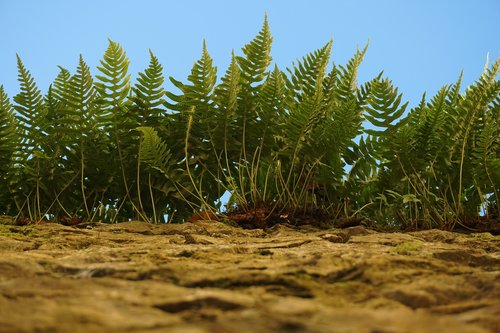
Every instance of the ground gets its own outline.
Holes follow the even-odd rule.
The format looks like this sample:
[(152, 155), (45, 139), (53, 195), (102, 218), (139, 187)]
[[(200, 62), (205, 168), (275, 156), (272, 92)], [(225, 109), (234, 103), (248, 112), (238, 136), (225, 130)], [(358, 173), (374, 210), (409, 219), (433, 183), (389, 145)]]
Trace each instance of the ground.
[(115, 332), (250, 333), (265, 332), (412, 333), (447, 332), (462, 333), (500, 332), (500, 237), (489, 234), (461, 234), (435, 230), (406, 233), (380, 233), (358, 226), (342, 230), (278, 225), (268, 229), (245, 230), (220, 223), (199, 221), (180, 225), (155, 225), (138, 222), (115, 224), (86, 224), (70, 226), (48, 223), (24, 226), (0, 224), (0, 332), (73, 332)]

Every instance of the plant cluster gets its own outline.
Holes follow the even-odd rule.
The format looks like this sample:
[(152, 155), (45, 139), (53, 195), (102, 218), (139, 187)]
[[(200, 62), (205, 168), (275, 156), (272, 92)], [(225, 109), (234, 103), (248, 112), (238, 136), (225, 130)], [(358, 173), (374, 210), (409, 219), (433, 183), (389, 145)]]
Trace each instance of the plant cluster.
[(285, 70), (270, 68), (272, 36), (266, 18), (260, 33), (242, 49), (242, 55), (232, 54), (231, 63), (220, 80), (204, 42), (201, 57), (194, 65), (185, 83), (170, 77), (178, 92), (164, 91), (163, 67), (150, 50), (150, 63), (133, 84), (128, 73), (129, 60), (119, 44), (111, 40), (94, 77), (81, 55), (75, 72), (62, 68), (45, 95), (40, 92), (32, 76), (18, 56), (20, 91), (11, 101), (0, 85), (0, 214), (21, 215), (36, 220), (77, 216), (89, 221), (115, 221), (133, 218), (160, 223), (166, 215), (169, 221), (181, 221), (199, 211), (220, 212), (223, 193), (231, 194), (225, 212), (251, 212), (262, 223), (273, 217), (326, 216), (333, 218), (364, 216), (383, 224), (402, 226), (449, 228), (500, 210), (500, 83), (496, 78), (500, 70), (500, 59), (487, 66), (479, 79), (462, 93), (460, 80), (442, 88), (429, 101), (424, 94), (418, 107), (408, 110), (397, 87), (382, 74), (365, 83), (357, 84), (357, 73), (367, 48), (359, 49), (345, 65), (330, 65), (331, 42), (304, 57)]

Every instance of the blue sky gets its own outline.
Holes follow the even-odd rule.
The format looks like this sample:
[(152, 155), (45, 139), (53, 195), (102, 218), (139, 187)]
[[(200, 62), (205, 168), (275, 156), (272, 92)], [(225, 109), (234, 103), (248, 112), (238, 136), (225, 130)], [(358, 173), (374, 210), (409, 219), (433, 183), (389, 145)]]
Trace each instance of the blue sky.
[(261, 27), (266, 11), (274, 39), (272, 54), (275, 62), (283, 69), (305, 54), (322, 46), (333, 36), (332, 61), (343, 65), (354, 53), (357, 46), (363, 46), (370, 37), (370, 48), (360, 69), (359, 82), (369, 80), (383, 69), (413, 106), (417, 104), (423, 92), (435, 93), (442, 85), (455, 82), (460, 72), (464, 69), (464, 84), (471, 84), (481, 74), (488, 51), (492, 60), (498, 57), (500, 49), (500, 0), (436, 0), (402, 1), (390, 0), (338, 1), (258, 0), (248, 1), (228, 0), (204, 1), (182, 0), (173, 1), (87, 0), (83, 1), (59, 0), (0, 0), (0, 30), (2, 34), (0, 58), (0, 81), (11, 98), (18, 90), (15, 53), (19, 54), (44, 93), (57, 74), (59, 65), (74, 71), (80, 52), (96, 74), (96, 67), (107, 46), (107, 37), (121, 43), (131, 60), (130, 73), (134, 76), (149, 65), (148, 49), (152, 49), (164, 67), (164, 74), (184, 82), (196, 58), (200, 57), (203, 38), (207, 41), (208, 49), (218, 67), (219, 77), (224, 73), (229, 62), (232, 48), (241, 55), (241, 47), (253, 38)]

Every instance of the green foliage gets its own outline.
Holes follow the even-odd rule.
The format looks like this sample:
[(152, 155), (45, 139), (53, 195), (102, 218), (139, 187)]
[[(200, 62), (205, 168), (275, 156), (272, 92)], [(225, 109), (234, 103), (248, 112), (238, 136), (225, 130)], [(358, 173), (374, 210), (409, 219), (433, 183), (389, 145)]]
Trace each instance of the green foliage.
[(244, 46), (242, 50), (246, 57), (237, 57), (238, 63), (242, 70), (242, 76), (246, 85), (251, 85), (262, 81), (266, 76), (266, 71), (270, 64), (272, 59), (270, 55), (272, 39), (268, 23), (267, 16), (266, 16), (261, 30), (258, 34), (251, 42)]
[(0, 214), (22, 215), (37, 219), (77, 215), (86, 220), (119, 221), (133, 218), (158, 223), (167, 215), (169, 221), (183, 221), (198, 210), (223, 211), (220, 198), (226, 191), (231, 195), (226, 214), (236, 210), (250, 213), (265, 206), (267, 215), (321, 214), (330, 218), (366, 216), (380, 223), (405, 227), (453, 227), (485, 214), (500, 212), (500, 83), (497, 79), (500, 69), (500, 59), (485, 67), (483, 75), (462, 94), (461, 75), (456, 83), (444, 86), (428, 101), (425, 95), (418, 105), (407, 112), (408, 104), (389, 78), (380, 75), (362, 84), (357, 83), (358, 71), (369, 45), (358, 50), (346, 65), (331, 65), (332, 41), (301, 58), (283, 72), (276, 64), (270, 70), (272, 38), (267, 18), (257, 36), (242, 48), (241, 55), (233, 53), (229, 66), (221, 78), (217, 80), (217, 69), (204, 40), (200, 59), (195, 62), (185, 83), (170, 77), (177, 92), (164, 91), (163, 66), (150, 50), (150, 65), (138, 75), (134, 84), (128, 71), (129, 61), (120, 44), (110, 40), (94, 78), (81, 55), (74, 73), (62, 67), (44, 96), (37, 87), (33, 78), (18, 56), (20, 91), (11, 102), (0, 85)]
[(3, 86), (0, 86), (0, 211), (9, 212), (13, 212), (13, 201), (9, 194), (10, 190), (9, 183), (12, 176), (12, 171), (14, 168), (14, 157), (19, 148), (18, 133), (16, 133), (16, 125), (12, 106), (7, 95), (4, 90)]
[(95, 77), (99, 80), (95, 85), (101, 97), (104, 109), (111, 110), (115, 107), (120, 107), (124, 105), (130, 90), (130, 75), (126, 72), (128, 71), (129, 61), (121, 46), (116, 42), (109, 40), (109, 45), (104, 55), (104, 58), (100, 61), (101, 65), (97, 67), (102, 74)]
[(16, 136), (13, 109), (8, 97), (4, 90), (3, 86), (0, 86), (0, 179), (7, 181), (6, 175), (12, 166), (13, 156), (17, 149), (17, 140)]
[(388, 79), (381, 79), (380, 76), (371, 82), (369, 86), (370, 92), (369, 96), (366, 100), (367, 105), (365, 108), (365, 119), (370, 122), (374, 126), (380, 128), (384, 128), (384, 131), (380, 131), (369, 129), (364, 130), (366, 133), (374, 136), (387, 136), (387, 131), (394, 131), (400, 123), (395, 125), (393, 122), (400, 119), (406, 109), (408, 102), (401, 106), (402, 94), (398, 94), (398, 89), (393, 87), (392, 82)]
[(150, 62), (149, 67), (138, 75), (137, 82), (133, 89), (136, 96), (134, 99), (134, 110), (139, 118), (138, 122), (145, 126), (151, 126), (158, 127), (160, 126), (164, 111), (160, 108), (165, 102), (164, 98), (165, 92), (162, 86), (164, 85), (163, 67), (150, 49)]

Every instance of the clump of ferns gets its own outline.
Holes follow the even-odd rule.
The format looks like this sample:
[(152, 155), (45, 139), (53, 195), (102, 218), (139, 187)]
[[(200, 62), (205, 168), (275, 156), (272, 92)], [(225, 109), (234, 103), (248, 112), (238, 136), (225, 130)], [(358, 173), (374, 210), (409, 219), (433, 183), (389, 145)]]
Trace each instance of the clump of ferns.
[(406, 112), (407, 104), (391, 81), (381, 74), (362, 84), (357, 83), (357, 73), (367, 48), (360, 49), (344, 66), (330, 64), (331, 42), (299, 59), (289, 69), (271, 68), (271, 36), (267, 18), (257, 36), (242, 48), (242, 55), (232, 54), (230, 65), (220, 80), (204, 41), (200, 60), (196, 61), (186, 82), (170, 78), (178, 93), (164, 90), (163, 68), (150, 50), (150, 63), (133, 84), (128, 71), (129, 60), (119, 44), (110, 40), (95, 77), (81, 55), (74, 74), (63, 67), (44, 96), (18, 56), (17, 61), (21, 89), (12, 103), (0, 85), (0, 214), (23, 215), (33, 220), (79, 216), (85, 220), (113, 222), (134, 218), (152, 222), (183, 221), (197, 211), (209, 211), (214, 215), (224, 212), (220, 198), (226, 193), (231, 194), (226, 214), (255, 212), (264, 213), (264, 218), (313, 215), (337, 218), (364, 216), (386, 224), (411, 228), (441, 227), (450, 229), (482, 214), (493, 217), (499, 212), (500, 164), (500, 84), (498, 79), (500, 60), (487, 65), (480, 79), (461, 93), (461, 78), (454, 84), (445, 86), (428, 101), (424, 95), (419, 105)]

